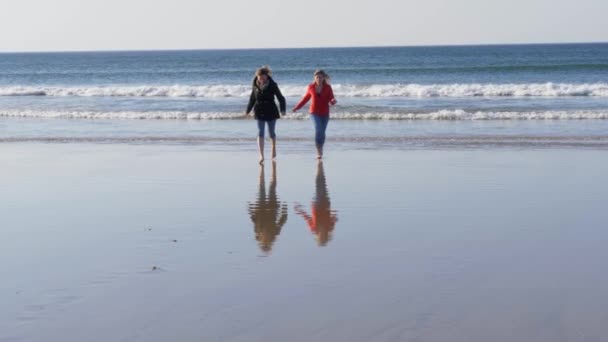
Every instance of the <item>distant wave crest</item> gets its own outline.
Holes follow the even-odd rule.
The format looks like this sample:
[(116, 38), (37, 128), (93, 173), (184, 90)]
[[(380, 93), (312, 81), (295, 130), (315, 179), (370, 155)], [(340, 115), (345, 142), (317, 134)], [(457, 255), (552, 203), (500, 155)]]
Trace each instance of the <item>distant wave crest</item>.
[[(484, 84), (477, 84), (374, 84), (370, 85), (336, 84), (332, 86), (337, 97), (481, 97), (550, 97), (587, 96), (608, 97), (608, 83), (540, 83), (518, 84)], [(249, 96), (251, 88), (246, 85), (205, 85), (197, 86), (181, 85), (165, 86), (143, 85), (141, 86), (94, 86), (70, 87), (48, 86), (8, 86), (0, 87), (0, 96), (43, 96), (66, 97), (161, 97), (178, 98), (182, 97), (199, 98), (227, 98), (234, 97), (241, 98)], [(296, 85), (281, 85), (281, 89), (285, 96), (296, 97), (303, 95), (306, 86)]]
[(64, 97), (208, 97), (212, 98), (231, 97), (243, 97), (248, 96), (251, 89), (250, 87), (239, 85), (221, 85), (189, 86), (176, 85), (172, 86), (110, 86), (104, 87), (100, 86), (86, 87), (35, 87), (27, 86), (5, 87), (0, 87), (0, 96), (41, 96)]
[[(471, 112), (463, 110), (441, 110), (427, 113), (394, 113), (372, 112), (362, 113), (336, 112), (331, 114), (332, 119), (345, 120), (573, 120), (596, 119), (603, 120), (608, 119), (608, 111), (549, 111), (527, 112), (506, 111), (502, 112), (482, 111)], [(84, 111), (55, 111), (33, 110), (4, 110), (0, 112), (0, 117), (47, 118), (80, 119), (120, 119), (143, 120), (229, 120), (248, 119), (243, 113), (209, 112), (161, 111), (126, 111), (106, 112)], [(294, 114), (289, 114), (283, 119), (300, 120), (307, 119), (310, 115), (302, 112)]]

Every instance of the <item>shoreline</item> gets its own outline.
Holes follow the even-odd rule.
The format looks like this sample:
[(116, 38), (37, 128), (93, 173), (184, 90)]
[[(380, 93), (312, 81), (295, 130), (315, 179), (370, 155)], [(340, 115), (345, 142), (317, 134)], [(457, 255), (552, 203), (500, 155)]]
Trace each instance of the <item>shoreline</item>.
[[(592, 149), (605, 150), (608, 146), (608, 120), (517, 120), (509, 121), (423, 120), (419, 121), (361, 120), (331, 120), (327, 134), (328, 143), (327, 148), (342, 151), (368, 149), (410, 150), (431, 149), (447, 150), (488, 149)], [(170, 120), (72, 119), (0, 118), (1, 146), (28, 144), (108, 145), (197, 146), (209, 149), (234, 150), (255, 148), (256, 130), (254, 120)], [(310, 120), (280, 120), (277, 126), (277, 137), (280, 148), (293, 153), (313, 145), (314, 130)]]
[[(608, 136), (520, 136), (516, 135), (498, 136), (490, 136), (476, 135), (474, 136), (442, 136), (362, 137), (347, 138), (345, 137), (327, 138), (328, 150), (335, 149), (336, 151), (370, 149), (397, 150), (479, 150), (510, 149), (568, 149), (573, 150), (580, 149), (603, 150), (608, 149)], [(231, 148), (239, 150), (244, 149), (251, 149), (255, 147), (256, 138), (244, 137), (232, 137), (228, 138), (196, 136), (165, 136), (93, 137), (62, 137), (43, 136), (39, 137), (10, 137), (0, 138), (0, 146), (17, 146), (21, 144), (79, 145), (102, 145), (167, 146), (197, 146), (222, 149)], [(313, 144), (310, 137), (280, 137), (277, 142), (286, 151), (292, 152)]]

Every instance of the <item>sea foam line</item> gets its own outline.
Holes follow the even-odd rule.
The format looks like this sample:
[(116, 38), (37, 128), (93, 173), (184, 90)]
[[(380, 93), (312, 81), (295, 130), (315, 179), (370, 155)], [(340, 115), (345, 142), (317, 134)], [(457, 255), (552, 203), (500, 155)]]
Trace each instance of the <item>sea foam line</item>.
[[(524, 135), (480, 135), (458, 136), (440, 135), (438, 136), (392, 136), (331, 137), (327, 140), (342, 144), (367, 146), (371, 148), (377, 148), (379, 143), (383, 148), (424, 148), (428, 147), (441, 148), (484, 148), (489, 147), (502, 148), (523, 147), (546, 148), (579, 148), (608, 149), (608, 136), (546, 136)], [(251, 145), (256, 139), (251, 137), (218, 137), (196, 136), (62, 136), (15, 136), (11, 137), (0, 137), (0, 143), (39, 143), (62, 144), (162, 144), (207, 145), (220, 144), (224, 147), (231, 145)], [(284, 143), (298, 144), (311, 142), (309, 137), (296, 137), (282, 136), (280, 140)]]
[[(374, 84), (370, 85), (336, 84), (332, 86), (337, 97), (412, 97), (417, 98), (434, 97), (546, 97), (587, 96), (608, 97), (608, 83), (538, 83), (516, 84), (476, 84)], [(142, 85), (138, 86), (78, 86), (63, 87), (57, 86), (6, 86), (0, 87), (0, 96), (40, 96), (63, 97), (158, 97), (181, 98), (244, 98), (250, 95), (251, 87), (247, 85), (202, 85), (198, 86), (180, 85), (165, 86), (159, 85)], [(298, 97), (304, 95), (305, 85), (281, 85), (282, 94), (291, 97)]]
[[(581, 120), (590, 119), (603, 120), (608, 119), (608, 111), (604, 110), (594, 111), (538, 111), (526, 112), (506, 111), (486, 112), (482, 111), (470, 112), (463, 110), (457, 109), (455, 110), (442, 110), (424, 113), (390, 113), (376, 112), (354, 113), (337, 111), (331, 114), (331, 119), (344, 120), (468, 120)], [(251, 119), (242, 113), (212, 112), (162, 111), (125, 111), (107, 112), (85, 111), (55, 111), (33, 110), (0, 110), (0, 117), (41, 118), (74, 119), (119, 119), (142, 120), (228, 120)], [(295, 113), (290, 113), (282, 119), (299, 120), (309, 119), (309, 114), (303, 112)]]

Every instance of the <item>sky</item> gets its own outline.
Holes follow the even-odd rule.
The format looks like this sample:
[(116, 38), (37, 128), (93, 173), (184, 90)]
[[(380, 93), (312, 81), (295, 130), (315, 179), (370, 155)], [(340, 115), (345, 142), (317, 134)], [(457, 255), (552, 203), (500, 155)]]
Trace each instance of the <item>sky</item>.
[(171, 0), (3, 0), (0, 15), (0, 51), (58, 51), (113, 50), (277, 48), (300, 47), (387, 46), (489, 44), (583, 42), (608, 42), (608, 0), (510, 0), (506, 1), (484, 0), (298, 0)]

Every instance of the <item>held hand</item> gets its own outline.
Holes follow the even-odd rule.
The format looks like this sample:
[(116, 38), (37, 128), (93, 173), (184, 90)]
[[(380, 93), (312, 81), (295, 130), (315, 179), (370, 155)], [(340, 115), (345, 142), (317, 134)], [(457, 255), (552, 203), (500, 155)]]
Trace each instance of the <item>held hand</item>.
[(330, 103), (332, 106), (337, 104), (337, 100), (333, 99), (330, 101)]

